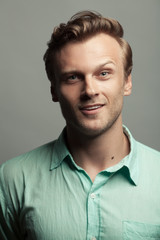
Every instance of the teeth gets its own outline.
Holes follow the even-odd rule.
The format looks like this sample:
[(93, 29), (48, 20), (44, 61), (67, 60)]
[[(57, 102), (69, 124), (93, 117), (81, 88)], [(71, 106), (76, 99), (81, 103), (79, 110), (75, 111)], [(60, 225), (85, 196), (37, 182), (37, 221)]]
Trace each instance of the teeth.
[(83, 109), (87, 110), (93, 110), (98, 108), (101, 107), (100, 105), (98, 106), (94, 106), (86, 108)]

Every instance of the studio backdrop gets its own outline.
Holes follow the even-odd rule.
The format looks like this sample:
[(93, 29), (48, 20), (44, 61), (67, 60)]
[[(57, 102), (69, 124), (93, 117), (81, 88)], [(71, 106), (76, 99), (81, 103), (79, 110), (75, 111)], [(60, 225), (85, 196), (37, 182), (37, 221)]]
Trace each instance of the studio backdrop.
[(133, 83), (133, 88), (132, 95), (125, 98), (123, 114), (123, 122), (131, 131), (133, 135), (137, 140), (160, 151), (160, 76), (159, 72), (160, 68), (160, 0), (154, 0), (83, 0), (79, 1), (75, 0), (26, 0), (0, 0), (0, 129), (0, 163), (55, 139), (58, 136), (65, 125), (58, 103), (53, 103), (50, 94), (50, 85), (46, 75), (43, 60), (43, 55), (46, 49), (47, 42), (50, 38), (53, 28), (61, 22), (66, 22), (75, 13), (82, 10), (92, 10), (100, 12), (103, 16), (115, 18), (121, 23), (124, 29), (124, 37), (131, 45), (133, 52), (133, 63), (134, 63), (132, 75)]

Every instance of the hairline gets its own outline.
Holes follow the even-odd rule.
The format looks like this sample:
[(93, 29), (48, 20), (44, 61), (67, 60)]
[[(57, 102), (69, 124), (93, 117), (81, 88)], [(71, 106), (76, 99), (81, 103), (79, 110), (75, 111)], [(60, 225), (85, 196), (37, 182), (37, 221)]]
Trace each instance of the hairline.
[[(72, 39), (69, 41), (65, 43), (58, 48), (53, 50), (52, 53), (52, 60), (56, 62), (54, 63), (56, 64), (53, 64), (53, 68), (57, 67), (57, 63), (55, 63), (58, 61), (55, 61), (58, 53), (60, 53), (60, 51), (68, 45), (70, 44), (83, 43), (92, 38), (98, 35), (103, 34), (107, 35), (111, 37), (116, 40), (116, 41), (119, 45), (121, 50), (121, 55), (123, 63), (124, 77), (126, 80), (125, 63), (124, 49), (122, 45), (123, 43), (123, 38), (117, 37), (112, 34), (108, 33), (104, 31), (100, 31), (98, 32), (92, 33), (81, 37), (81, 38), (76, 39)], [(54, 74), (53, 72), (54, 77), (52, 78), (55, 78), (50, 80), (50, 81), (55, 83), (56, 81), (55, 70), (53, 70)]]

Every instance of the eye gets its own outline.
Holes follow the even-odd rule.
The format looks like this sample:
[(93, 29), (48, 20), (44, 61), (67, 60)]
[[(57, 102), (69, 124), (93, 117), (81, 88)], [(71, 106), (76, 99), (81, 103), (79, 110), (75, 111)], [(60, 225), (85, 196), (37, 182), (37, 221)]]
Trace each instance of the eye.
[(76, 80), (77, 79), (77, 75), (71, 75), (66, 78), (69, 80)]
[(102, 76), (108, 76), (109, 73), (106, 71), (104, 71), (99, 74)]
[(104, 80), (108, 80), (109, 76), (110, 76), (110, 72), (107, 70), (103, 70), (105, 71), (100, 71), (99, 74), (99, 79)]
[(75, 73), (71, 74), (67, 74), (64, 78), (64, 82), (67, 84), (73, 84), (79, 82), (81, 80), (81, 76), (78, 74)]

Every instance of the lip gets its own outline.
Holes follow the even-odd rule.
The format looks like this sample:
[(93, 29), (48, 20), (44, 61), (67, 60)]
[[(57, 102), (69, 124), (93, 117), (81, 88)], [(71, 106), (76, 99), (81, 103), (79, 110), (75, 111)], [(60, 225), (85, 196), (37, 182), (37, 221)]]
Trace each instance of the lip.
[(87, 114), (96, 114), (97, 113), (103, 108), (104, 104), (100, 104), (98, 103), (96, 104), (92, 104), (88, 105), (80, 106), (80, 108), (79, 108), (82, 113)]

